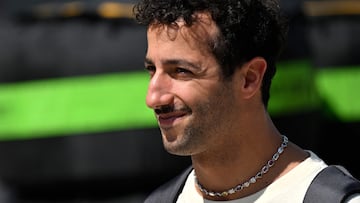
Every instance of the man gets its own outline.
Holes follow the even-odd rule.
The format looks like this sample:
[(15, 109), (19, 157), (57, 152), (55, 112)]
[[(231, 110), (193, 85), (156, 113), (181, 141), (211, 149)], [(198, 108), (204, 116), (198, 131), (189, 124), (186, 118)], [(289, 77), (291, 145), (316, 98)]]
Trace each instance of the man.
[[(137, 21), (148, 26), (147, 36), (148, 42), (145, 65), (150, 75), (150, 79), (146, 101), (147, 106), (154, 110), (161, 132), (164, 146), (169, 153), (184, 156), (191, 156), (192, 166), (185, 175), (185, 179), (174, 198), (174, 202), (189, 202), (193, 203), (234, 200), (231, 203), (260, 202), (302, 202), (309, 186), (317, 174), (328, 166), (311, 151), (305, 151), (291, 142), (277, 130), (268, 114), (267, 109), (271, 79), (275, 73), (275, 64), (285, 41), (287, 26), (280, 14), (280, 9), (276, 0), (218, 0), (214, 1), (168, 0), (143, 0), (136, 5), (134, 9)], [(158, 192), (166, 190), (167, 185), (162, 187), (150, 196), (145, 202), (166, 202)], [(360, 202), (360, 195), (356, 194), (345, 200), (349, 202)]]

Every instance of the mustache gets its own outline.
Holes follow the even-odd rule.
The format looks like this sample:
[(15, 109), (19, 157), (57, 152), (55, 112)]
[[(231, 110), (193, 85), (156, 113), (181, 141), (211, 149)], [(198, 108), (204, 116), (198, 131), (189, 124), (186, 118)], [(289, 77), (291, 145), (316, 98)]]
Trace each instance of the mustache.
[(191, 112), (190, 108), (186, 107), (177, 108), (173, 105), (162, 105), (164, 106), (160, 106), (154, 109), (154, 112), (157, 114), (162, 114), (171, 113), (177, 111), (182, 111)]

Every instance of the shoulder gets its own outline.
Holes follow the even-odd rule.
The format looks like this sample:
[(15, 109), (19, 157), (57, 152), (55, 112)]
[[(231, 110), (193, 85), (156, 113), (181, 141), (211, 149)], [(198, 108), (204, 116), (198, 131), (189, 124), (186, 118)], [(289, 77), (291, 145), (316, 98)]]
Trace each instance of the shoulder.
[(318, 173), (313, 180), (310, 185), (306, 193), (305, 197), (304, 202), (308, 203), (317, 202), (343, 202), (350, 196), (355, 194), (360, 193), (360, 181), (354, 177), (344, 168), (340, 166), (330, 165)]
[(191, 172), (192, 168), (190, 165), (188, 168), (187, 168), (181, 173), (177, 176), (172, 179), (159, 187), (155, 190), (146, 198), (145, 203), (166, 203), (175, 202), (185, 183), (185, 181), (190, 172)]

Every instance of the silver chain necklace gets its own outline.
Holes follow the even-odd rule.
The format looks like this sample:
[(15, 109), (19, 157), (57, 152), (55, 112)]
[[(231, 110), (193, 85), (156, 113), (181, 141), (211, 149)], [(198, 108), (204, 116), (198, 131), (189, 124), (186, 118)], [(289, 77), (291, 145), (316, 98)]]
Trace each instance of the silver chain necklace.
[(201, 192), (208, 196), (215, 197), (215, 196), (220, 197), (224, 197), (242, 190), (243, 189), (250, 186), (252, 184), (256, 183), (257, 179), (262, 178), (262, 176), (268, 172), (270, 168), (274, 165), (275, 161), (277, 161), (279, 157), (287, 146), (288, 144), (288, 138), (285, 136), (283, 136), (283, 140), (280, 146), (277, 150), (277, 151), (272, 157), (262, 168), (256, 175), (252, 177), (247, 181), (236, 186), (232, 188), (222, 192), (218, 192), (210, 191), (204, 188), (199, 182), (196, 176), (195, 177), (195, 181)]

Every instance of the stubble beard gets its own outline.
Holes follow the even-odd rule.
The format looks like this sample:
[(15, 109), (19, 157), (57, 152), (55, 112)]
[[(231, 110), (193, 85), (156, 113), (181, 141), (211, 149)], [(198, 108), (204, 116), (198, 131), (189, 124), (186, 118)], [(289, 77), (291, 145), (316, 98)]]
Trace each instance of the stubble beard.
[(182, 156), (187, 156), (192, 155), (198, 151), (200, 150), (199, 147), (203, 141), (206, 134), (202, 128), (196, 127), (190, 124), (184, 128), (183, 132), (178, 133), (177, 138), (174, 142), (170, 142), (164, 141), (164, 146), (167, 151), (172, 154)]
[[(164, 148), (170, 153), (175, 155), (184, 156), (194, 155), (206, 151), (210, 144), (216, 144), (217, 140), (222, 136), (224, 128), (224, 123), (227, 118), (224, 118), (229, 110), (225, 110), (227, 107), (227, 105), (217, 98), (230, 97), (228, 89), (222, 89), (220, 88), (219, 92), (207, 101), (194, 107), (194, 110), (191, 118), (187, 120), (186, 124), (182, 128), (184, 129), (178, 129), (177, 134), (171, 136), (176, 136), (176, 139), (172, 142), (168, 142), (165, 140), (163, 140)], [(163, 135), (163, 139), (165, 139), (164, 133), (167, 133), (162, 130)]]

